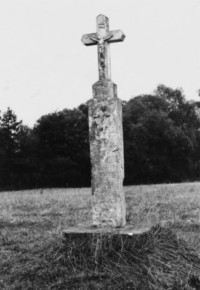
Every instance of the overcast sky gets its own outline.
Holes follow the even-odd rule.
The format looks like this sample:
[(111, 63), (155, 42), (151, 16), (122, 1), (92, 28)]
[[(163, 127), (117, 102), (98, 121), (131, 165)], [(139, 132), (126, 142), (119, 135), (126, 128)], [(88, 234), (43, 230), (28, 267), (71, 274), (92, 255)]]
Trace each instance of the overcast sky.
[(110, 18), (110, 30), (122, 29), (126, 36), (124, 42), (111, 44), (111, 65), (112, 79), (118, 86), (118, 97), (126, 101), (140, 94), (152, 93), (160, 83), (173, 88), (182, 87), (187, 99), (199, 99), (197, 92), (200, 87), (200, 0), (0, 0), (0, 110), (4, 112), (9, 105), (25, 125), (32, 126), (40, 116), (49, 113), (66, 108), (73, 108), (86, 101), (92, 97), (92, 84), (98, 80), (97, 55), (97, 50), (96, 46), (86, 47), (81, 42), (82, 34), (96, 32), (96, 16), (103, 13)]

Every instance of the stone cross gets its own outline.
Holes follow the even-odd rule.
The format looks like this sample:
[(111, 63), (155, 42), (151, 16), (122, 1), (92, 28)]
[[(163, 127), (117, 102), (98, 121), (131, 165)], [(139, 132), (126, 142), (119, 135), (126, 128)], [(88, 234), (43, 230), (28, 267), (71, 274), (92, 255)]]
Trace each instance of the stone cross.
[(106, 16), (102, 15), (98, 15), (100, 16), (97, 16), (97, 33), (86, 34), (82, 36), (82, 41), (86, 46), (97, 45), (98, 45), (98, 59), (99, 79), (101, 80), (105, 79), (110, 80), (111, 78), (110, 57), (110, 43), (119, 42), (123, 41), (125, 37), (124, 33), (120, 30), (109, 31), (109, 20)]
[(100, 14), (97, 18), (97, 33), (83, 35), (82, 42), (86, 45), (98, 45), (99, 80), (93, 86), (93, 99), (88, 103), (89, 111), (89, 130), (90, 152), (92, 172), (91, 173), (92, 179), (91, 183), (92, 187), (92, 225), (99, 228), (106, 227), (116, 228), (125, 226), (126, 220), (126, 213), (125, 198), (123, 190), (124, 168), (123, 132), (122, 127), (122, 104), (121, 100), (117, 98), (117, 86), (111, 81), (109, 47), (109, 43), (121, 41), (126, 37), (121, 30), (109, 31), (108, 25), (109, 21), (107, 17)]

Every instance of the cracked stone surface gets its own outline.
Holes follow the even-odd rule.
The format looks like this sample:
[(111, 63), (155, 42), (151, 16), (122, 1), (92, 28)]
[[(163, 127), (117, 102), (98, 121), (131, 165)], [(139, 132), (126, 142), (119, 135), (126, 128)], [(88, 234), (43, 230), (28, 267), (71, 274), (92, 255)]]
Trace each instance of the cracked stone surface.
[(111, 80), (100, 80), (93, 85), (93, 98), (89, 104), (89, 127), (90, 151), (92, 170), (92, 210), (93, 226), (100, 227), (121, 227), (125, 225), (126, 211), (125, 198), (123, 190), (124, 168), (123, 132), (122, 129), (122, 105), (121, 100), (117, 98), (117, 87)]

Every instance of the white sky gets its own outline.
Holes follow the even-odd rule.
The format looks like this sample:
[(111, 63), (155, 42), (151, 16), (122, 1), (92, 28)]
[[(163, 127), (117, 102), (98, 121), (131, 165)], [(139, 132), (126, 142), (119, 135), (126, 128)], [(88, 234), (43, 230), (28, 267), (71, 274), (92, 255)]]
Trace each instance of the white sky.
[(80, 40), (83, 34), (96, 32), (96, 16), (103, 13), (110, 18), (110, 30), (121, 29), (126, 35), (124, 42), (111, 44), (111, 63), (112, 79), (118, 86), (118, 97), (124, 100), (128, 100), (132, 97), (141, 94), (152, 93), (160, 83), (174, 88), (182, 87), (187, 99), (198, 99), (197, 91), (200, 87), (200, 0), (0, 0), (0, 110), (4, 112), (9, 105), (15, 112), (20, 120), (25, 124), (32, 126), (40, 116), (58, 110), (76, 107), (92, 97), (92, 84), (98, 80), (97, 57), (97, 50), (95, 46), (87, 47), (82, 44)]

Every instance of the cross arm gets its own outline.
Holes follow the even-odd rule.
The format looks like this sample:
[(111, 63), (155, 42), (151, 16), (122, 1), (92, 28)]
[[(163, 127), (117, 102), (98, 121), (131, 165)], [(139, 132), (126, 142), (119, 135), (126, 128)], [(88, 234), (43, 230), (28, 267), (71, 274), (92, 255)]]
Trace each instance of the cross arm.
[(87, 46), (95, 45), (98, 43), (94, 41), (93, 38), (97, 38), (97, 33), (92, 33), (90, 34), (86, 34), (82, 36), (81, 40), (83, 44)]
[[(108, 32), (108, 35), (112, 35), (107, 41), (110, 43), (118, 42), (122, 42), (125, 38), (125, 34), (120, 30), (113, 30)], [(96, 39), (98, 35), (97, 33), (93, 33), (89, 34), (86, 34), (82, 36), (81, 40), (83, 44), (87, 46), (95, 45), (98, 43), (92, 39)]]
[(124, 33), (122, 32), (124, 31), (118, 30), (113, 30), (115, 31), (110, 31), (110, 34), (112, 34), (112, 37), (107, 41), (110, 43), (118, 42), (122, 42), (125, 38), (126, 37)]

